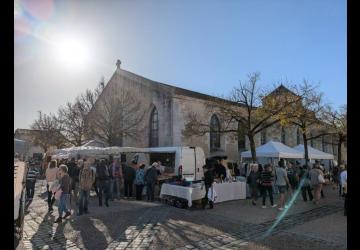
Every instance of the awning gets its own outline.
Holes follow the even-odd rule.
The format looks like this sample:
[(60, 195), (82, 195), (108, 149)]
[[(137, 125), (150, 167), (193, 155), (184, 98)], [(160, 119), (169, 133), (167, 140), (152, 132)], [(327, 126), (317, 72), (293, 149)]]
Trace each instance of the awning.
[[(309, 159), (327, 159), (331, 160), (334, 159), (334, 156), (331, 154), (326, 153), (322, 151), (316, 149), (308, 145), (308, 153)], [(304, 145), (302, 144), (300, 144), (296, 146), (292, 149), (298, 150), (296, 151), (300, 152), (304, 153)]]
[[(269, 142), (263, 145), (256, 148), (256, 157), (261, 157), (278, 158), (299, 159), (305, 158), (303, 153), (289, 147), (280, 142), (270, 141)], [(243, 152), (242, 151), (241, 156), (244, 158), (251, 158), (251, 150)]]

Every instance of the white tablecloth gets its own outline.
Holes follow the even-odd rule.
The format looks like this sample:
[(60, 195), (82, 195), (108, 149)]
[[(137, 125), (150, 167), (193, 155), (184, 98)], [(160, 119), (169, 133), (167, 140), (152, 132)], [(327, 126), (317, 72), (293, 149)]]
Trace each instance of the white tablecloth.
[[(188, 206), (191, 207), (192, 205), (192, 200), (198, 200), (204, 198), (206, 192), (205, 190), (205, 186), (201, 187), (187, 187), (175, 185), (168, 184), (164, 183), (161, 188), (160, 198), (162, 198), (166, 195), (182, 198), (188, 200)], [(246, 182), (233, 182), (231, 183), (214, 183), (214, 189), (217, 195), (216, 203), (225, 201), (242, 199), (246, 199)]]
[(160, 197), (161, 198), (163, 198), (165, 194), (166, 195), (173, 196), (181, 198), (188, 200), (188, 206), (191, 207), (192, 205), (192, 200), (197, 200), (201, 199), (205, 196), (206, 190), (205, 192), (205, 187), (202, 188), (198, 187), (197, 188), (174, 185), (164, 183), (161, 188)]
[(246, 199), (246, 182), (233, 182), (229, 183), (214, 183), (214, 189), (218, 198), (215, 201), (215, 203), (223, 202), (226, 201), (242, 199)]

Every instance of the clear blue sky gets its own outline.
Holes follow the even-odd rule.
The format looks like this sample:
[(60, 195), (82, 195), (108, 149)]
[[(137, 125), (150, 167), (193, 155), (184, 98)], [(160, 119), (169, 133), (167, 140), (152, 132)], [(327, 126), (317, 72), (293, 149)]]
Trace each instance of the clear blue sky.
[[(14, 84), (15, 96), (15, 119), (14, 128), (28, 128), (37, 115), (37, 109), (47, 113), (56, 111), (58, 107), (73, 99), (86, 88), (94, 88), (103, 74), (106, 82), (114, 72), (116, 59), (122, 60), (122, 68), (153, 80), (208, 94), (226, 94), (241, 80), (245, 80), (248, 73), (259, 71), (261, 75), (261, 84), (269, 88), (275, 82), (286, 79), (295, 84), (301, 82), (304, 78), (314, 83), (320, 83), (319, 91), (324, 92), (327, 101), (337, 107), (347, 103), (347, 66), (346, 1), (338, 0), (317, 0), (287, 1), (283, 0), (195, 1), (186, 0), (178, 1), (60, 1), (43, 0), (41, 6), (20, 0), (15, 2), (14, 18), (15, 22), (15, 80)], [(91, 61), (84, 67), (67, 67), (58, 63), (51, 52), (49, 44), (56, 43), (58, 34), (81, 39), (86, 44)]]

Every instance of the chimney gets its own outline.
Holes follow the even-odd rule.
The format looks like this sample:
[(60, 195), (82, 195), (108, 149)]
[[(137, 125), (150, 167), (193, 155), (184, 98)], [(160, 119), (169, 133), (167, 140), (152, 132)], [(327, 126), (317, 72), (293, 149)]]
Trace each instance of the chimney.
[(116, 63), (117, 70), (118, 69), (120, 69), (121, 61), (118, 59)]

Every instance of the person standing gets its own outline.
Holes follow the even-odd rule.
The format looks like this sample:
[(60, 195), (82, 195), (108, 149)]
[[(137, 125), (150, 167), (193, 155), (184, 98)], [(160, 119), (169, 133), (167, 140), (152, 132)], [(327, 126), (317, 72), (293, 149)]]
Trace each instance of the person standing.
[(347, 216), (347, 171), (346, 166), (342, 165), (340, 166), (342, 170), (340, 177), (341, 187), (343, 191), (344, 201), (344, 216)]
[(97, 183), (97, 179), (96, 170), (97, 166), (99, 163), (100, 162), (96, 159), (95, 158), (92, 162), (91, 170), (94, 172), (95, 176), (95, 180), (93, 186), (94, 191), (95, 191), (97, 198), (99, 195), (99, 193)]
[(115, 186), (114, 168), (115, 166), (114, 167), (115, 160), (113, 160), (113, 162), (107, 165), (108, 161), (106, 161), (106, 165), (108, 166), (109, 174), (109, 200), (112, 201), (113, 201), (116, 194), (114, 190)]
[(202, 200), (202, 207), (204, 210), (206, 206), (209, 202), (210, 209), (213, 209), (214, 205), (213, 201), (208, 198), (208, 193), (213, 184), (215, 175), (214, 174), (214, 170), (212, 166), (207, 167), (205, 164), (202, 169), (206, 170), (204, 174), (204, 181), (206, 193), (204, 198)]
[[(67, 166), (68, 168), (68, 175), (70, 176), (71, 182), (70, 201), (71, 204), (73, 199), (74, 200), (76, 205), (78, 205), (78, 196), (79, 184), (79, 180), (80, 166), (82, 166), (83, 162), (84, 161), (80, 160), (79, 159), (78, 164), (76, 164), (75, 159), (76, 158), (72, 158), (70, 162), (69, 162)], [(74, 199), (71, 198), (73, 197)], [(72, 196), (71, 194), (72, 192)]]
[(114, 161), (113, 168), (113, 176), (115, 181), (116, 191), (116, 195), (119, 200), (121, 196), (121, 189), (123, 181), (122, 182), (123, 177), (122, 172), (122, 167), (118, 158), (117, 157)]
[(38, 172), (35, 170), (34, 166), (31, 166), (27, 172), (26, 179), (26, 192), (27, 200), (32, 200), (34, 195), (35, 189), (35, 185), (37, 177)]
[(144, 176), (145, 172), (144, 167), (145, 169), (145, 164), (141, 164), (139, 168), (136, 171), (135, 183), (136, 189), (136, 200), (142, 200), (142, 193), (144, 185)]
[(161, 161), (159, 161), (161, 160), (157, 161), (158, 165), (157, 169), (160, 173), (160, 175), (163, 175), (165, 172), (165, 166), (163, 166)]
[[(325, 181), (325, 169), (323, 165), (318, 164), (318, 169), (319, 169), (321, 174), (324, 178)], [(322, 185), (321, 192), (321, 198), (322, 198), (326, 197), (324, 195), (323, 187)], [(323, 186), (325, 184), (324, 182)]]
[(322, 182), (321, 184), (319, 180), (320, 178), (319, 176), (321, 175), (320, 171), (317, 167), (315, 163), (309, 173), (311, 185), (314, 190), (314, 204), (318, 205), (321, 195), (321, 190)]
[(147, 195), (147, 200), (153, 202), (154, 200), (154, 193), (155, 185), (157, 181), (158, 175), (156, 168), (157, 163), (155, 162), (151, 165), (150, 169), (149, 167), (145, 173), (144, 178), (146, 187)]
[(307, 202), (307, 196), (309, 196), (309, 200), (311, 201), (313, 200), (313, 196), (311, 191), (310, 178), (309, 171), (305, 164), (300, 170), (300, 174), (299, 176), (303, 184), (301, 188), (302, 195), (304, 203), (305, 202)]
[(247, 184), (249, 185), (251, 194), (252, 201), (252, 205), (256, 206), (256, 202), (258, 197), (259, 187), (260, 177), (260, 173), (259, 173), (256, 165), (252, 165), (250, 174), (249, 175), (247, 178)]
[(226, 174), (226, 169), (222, 163), (222, 159), (218, 159), (215, 165), (215, 174), (216, 178), (219, 178), (222, 182), (227, 177)]
[[(339, 168), (338, 166), (334, 166), (332, 170), (332, 174), (333, 186), (334, 184), (333, 189), (340, 187), (339, 186)], [(342, 191), (339, 191), (339, 196), (341, 196), (340, 192)]]
[[(64, 220), (65, 219), (71, 215), (70, 209), (67, 208), (67, 200), (69, 199), (70, 193), (70, 185), (71, 180), (68, 174), (68, 170), (66, 165), (60, 165), (59, 170), (59, 178), (60, 176), (59, 184), (60, 186), (58, 191), (57, 192), (61, 191), (61, 193), (58, 208), (59, 217), (55, 220), (55, 223), (61, 223), (63, 218)], [(65, 212), (65, 216), (63, 217), (62, 216), (63, 212)]]
[(47, 184), (47, 188), (48, 200), (47, 199), (48, 205), (48, 211), (51, 212), (53, 211), (53, 205), (55, 201), (55, 199), (53, 196), (53, 194), (50, 188), (51, 188), (53, 184), (57, 179), (58, 172), (57, 161), (55, 160), (51, 160), (53, 161), (50, 161), (46, 170), (45, 173), (46, 180)]
[(268, 192), (270, 200), (271, 204), (272, 207), (276, 207), (278, 205), (274, 204), (273, 197), (273, 191), (272, 187), (274, 175), (270, 164), (265, 164), (263, 171), (261, 173), (260, 177), (260, 181), (262, 188), (262, 208), (266, 208), (266, 202), (265, 204), (266, 199), (266, 195)]
[(285, 165), (283, 160), (280, 160), (279, 162), (279, 166), (275, 168), (275, 185), (276, 185), (278, 189), (280, 194), (279, 203), (279, 209), (280, 211), (284, 210), (285, 206), (285, 193), (288, 185), (289, 187), (290, 185), (289, 180), (287, 176), (287, 173), (285, 169)]
[[(134, 168), (128, 165), (127, 164), (124, 170), (124, 189), (125, 197), (129, 198), (132, 197), (133, 184), (136, 174), (136, 172)], [(135, 165), (134, 162), (133, 164)]]
[(88, 201), (90, 193), (91, 187), (92, 187), (95, 180), (95, 175), (93, 171), (91, 170), (89, 162), (85, 162), (84, 167), (80, 170), (79, 181), (79, 186), (80, 192), (79, 197), (80, 195), (79, 202), (79, 208), (78, 215), (82, 215), (83, 213), (87, 214), (88, 212)]
[(260, 174), (263, 170), (263, 168), (262, 164), (259, 164), (258, 167), (258, 171)]
[(97, 165), (96, 172), (97, 184), (98, 188), (99, 206), (102, 206), (103, 198), (104, 195), (105, 197), (105, 204), (108, 208), (109, 204), (108, 202), (109, 200), (109, 171), (104, 159), (101, 159), (99, 163), (99, 165)]
[(240, 176), (240, 173), (239, 166), (237, 163), (234, 168), (234, 173), (236, 177)]
[(294, 167), (295, 166), (291, 163), (293, 162), (288, 162), (287, 167), (288, 167), (287, 172), (287, 176), (289, 180), (290, 186), (292, 192), (295, 192), (298, 187), (299, 179), (298, 173)]

